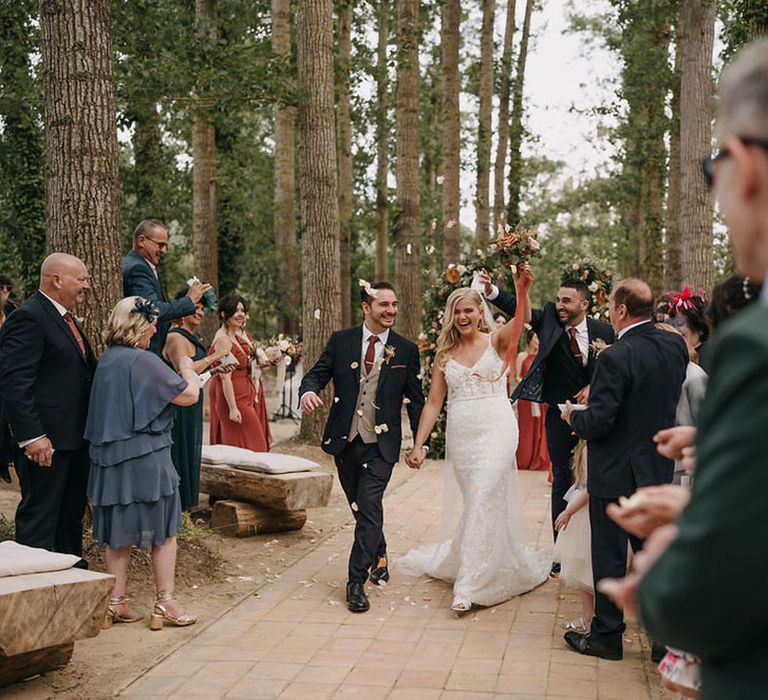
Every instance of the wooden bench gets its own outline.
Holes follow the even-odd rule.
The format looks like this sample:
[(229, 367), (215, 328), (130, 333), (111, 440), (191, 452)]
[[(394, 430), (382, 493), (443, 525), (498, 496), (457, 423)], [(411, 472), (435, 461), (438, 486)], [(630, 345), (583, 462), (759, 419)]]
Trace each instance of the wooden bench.
[(114, 583), (114, 576), (73, 568), (60, 571), (4, 577), (0, 578), (0, 687), (68, 663), (76, 640), (93, 637), (99, 634)]
[(214, 503), (211, 518), (211, 528), (226, 535), (240, 536), (302, 529), (306, 519), (306, 509), (326, 506), (329, 501), (333, 480), (333, 475), (318, 471), (293, 472), (281, 474), (266, 474), (224, 465), (211, 465), (203, 463), (201, 467), (201, 490), (209, 495)]

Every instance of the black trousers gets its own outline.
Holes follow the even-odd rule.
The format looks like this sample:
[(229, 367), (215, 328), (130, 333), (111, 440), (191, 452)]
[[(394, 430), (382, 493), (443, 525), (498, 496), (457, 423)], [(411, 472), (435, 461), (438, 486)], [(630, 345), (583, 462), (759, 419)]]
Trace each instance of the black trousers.
[(564, 499), (566, 493), (573, 483), (571, 460), (572, 452), (578, 441), (577, 437), (573, 434), (569, 425), (562, 420), (559, 409), (555, 406), (550, 405), (547, 410), (545, 422), (547, 445), (552, 466), (553, 481), (551, 495), (551, 507), (553, 534), (554, 539), (558, 538), (554, 527), (554, 523), (557, 517), (565, 508), (567, 504)]
[(591, 530), (591, 546), (593, 574), (595, 585), (595, 614), (591, 626), (591, 634), (596, 638), (607, 643), (620, 645), (625, 627), (622, 611), (606, 596), (597, 591), (597, 582), (604, 578), (620, 578), (626, 575), (627, 564), (628, 542), (635, 553), (642, 548), (643, 541), (625, 531), (606, 514), (607, 504), (618, 502), (618, 499), (606, 499), (590, 496), (589, 501), (589, 511)]
[(51, 467), (42, 467), (27, 459), (23, 450), (17, 447), (14, 451), (14, 463), (18, 475), (22, 496), (15, 515), (16, 541), (21, 544), (69, 554), (82, 556), (82, 523), (86, 505), (89, 462), (87, 442), (83, 447), (73, 451), (55, 450)]
[(335, 459), (340, 482), (356, 521), (354, 540), (349, 559), (349, 581), (363, 583), (368, 579), (369, 570), (378, 558), (386, 554), (386, 542), (383, 531), (383, 495), (392, 473), (393, 465), (383, 459), (376, 443), (364, 444), (358, 435)]

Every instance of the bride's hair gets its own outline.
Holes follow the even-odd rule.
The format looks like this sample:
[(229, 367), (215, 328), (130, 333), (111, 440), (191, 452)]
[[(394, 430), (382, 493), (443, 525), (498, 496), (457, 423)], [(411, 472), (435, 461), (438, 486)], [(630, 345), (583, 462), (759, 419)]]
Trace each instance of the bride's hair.
[(492, 329), (488, 325), (486, 321), (483, 306), (483, 300), (479, 292), (467, 287), (454, 290), (448, 297), (442, 319), (442, 330), (437, 340), (435, 360), (436, 364), (440, 369), (444, 369), (446, 363), (460, 343), (460, 335), (454, 324), (454, 313), (456, 305), (461, 301), (468, 300), (476, 304), (480, 311), (480, 318), (478, 329), (484, 333), (491, 333)]
[(587, 479), (587, 440), (580, 439), (575, 447), (573, 451), (571, 463), (574, 482), (577, 485), (585, 483)]

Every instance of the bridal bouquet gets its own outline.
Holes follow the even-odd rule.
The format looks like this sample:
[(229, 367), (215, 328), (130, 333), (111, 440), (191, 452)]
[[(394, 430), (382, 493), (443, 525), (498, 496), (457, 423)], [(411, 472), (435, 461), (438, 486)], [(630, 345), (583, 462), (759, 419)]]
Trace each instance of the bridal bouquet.
[(259, 364), (277, 364), (282, 361), (287, 367), (298, 360), (300, 356), (299, 344), (296, 339), (287, 337), (280, 333), (277, 337), (273, 337), (263, 341), (255, 342), (250, 351), (251, 358), (255, 360)]
[(496, 239), (492, 245), (492, 249), (510, 268), (517, 264), (526, 262), (532, 257), (540, 253), (541, 246), (536, 236), (537, 232), (537, 227), (526, 228), (519, 225), (512, 229), (505, 221), (498, 224)]

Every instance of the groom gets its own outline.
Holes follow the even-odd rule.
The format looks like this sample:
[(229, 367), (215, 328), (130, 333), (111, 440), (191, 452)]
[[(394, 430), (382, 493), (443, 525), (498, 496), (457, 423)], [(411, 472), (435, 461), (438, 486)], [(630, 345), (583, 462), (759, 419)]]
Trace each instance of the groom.
[(401, 408), (405, 398), (411, 427), (415, 436), (424, 401), (420, 378), (419, 352), (416, 344), (391, 330), (397, 314), (398, 304), (394, 289), (389, 283), (379, 282), (361, 289), (361, 304), (364, 315), (364, 325), (333, 332), (317, 364), (304, 376), (299, 390), (301, 410), (310, 413), (324, 404), (318, 395), (329, 381), (333, 380), (334, 396), (323, 438), (323, 450), (334, 456), (340, 481), (356, 521), (354, 541), (349, 560), (346, 596), (348, 607), (352, 612), (366, 612), (370, 606), (363, 586), (369, 576), (375, 585), (385, 584), (389, 579), (386, 543), (383, 531), (383, 495), (400, 454), (401, 438)]

